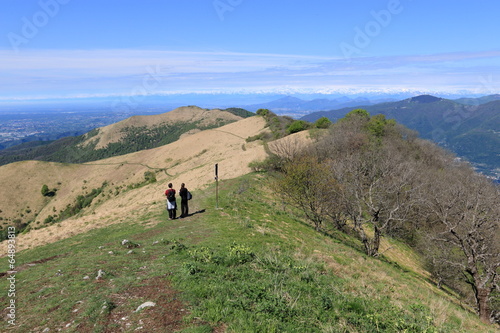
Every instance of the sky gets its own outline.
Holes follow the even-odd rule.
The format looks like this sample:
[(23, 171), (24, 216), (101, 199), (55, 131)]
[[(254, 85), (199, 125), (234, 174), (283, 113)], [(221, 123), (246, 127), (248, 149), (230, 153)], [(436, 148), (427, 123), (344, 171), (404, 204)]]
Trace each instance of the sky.
[(496, 0), (473, 1), (469, 0), (357, 0), (116, 0), (0, 0), (0, 103), (31, 100), (153, 95), (233, 93), (296, 93), (353, 94), (415, 91), (442, 94), (484, 95), (500, 93), (500, 2)]

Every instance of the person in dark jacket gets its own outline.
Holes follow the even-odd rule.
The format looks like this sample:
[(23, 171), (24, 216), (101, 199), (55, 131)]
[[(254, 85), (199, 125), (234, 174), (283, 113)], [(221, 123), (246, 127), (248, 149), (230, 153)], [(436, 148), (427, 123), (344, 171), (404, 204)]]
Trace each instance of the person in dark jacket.
[(184, 183), (182, 183), (179, 191), (179, 195), (181, 198), (181, 213), (180, 218), (187, 217), (189, 213), (188, 202), (188, 189), (186, 188)]
[(176, 192), (174, 188), (173, 190), (173, 186), (172, 183), (168, 183), (168, 188), (165, 192), (165, 196), (167, 197), (167, 208), (169, 215), (169, 219), (172, 220), (176, 218), (176, 208), (177, 210), (175, 194)]

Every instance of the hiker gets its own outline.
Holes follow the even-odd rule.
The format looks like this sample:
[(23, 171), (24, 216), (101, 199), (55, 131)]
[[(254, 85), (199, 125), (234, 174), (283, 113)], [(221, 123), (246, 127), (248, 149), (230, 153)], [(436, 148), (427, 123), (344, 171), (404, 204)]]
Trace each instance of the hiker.
[(173, 187), (172, 183), (168, 183), (168, 188), (165, 192), (165, 196), (167, 197), (167, 208), (169, 215), (169, 219), (172, 220), (176, 218), (176, 211), (177, 207), (176, 206), (176, 200), (175, 195), (176, 191), (171, 187)]
[(184, 183), (182, 183), (179, 191), (179, 195), (181, 198), (181, 213), (180, 218), (182, 218), (187, 217), (189, 213), (188, 212), (189, 208), (188, 207), (188, 201), (190, 198), (190, 194)]

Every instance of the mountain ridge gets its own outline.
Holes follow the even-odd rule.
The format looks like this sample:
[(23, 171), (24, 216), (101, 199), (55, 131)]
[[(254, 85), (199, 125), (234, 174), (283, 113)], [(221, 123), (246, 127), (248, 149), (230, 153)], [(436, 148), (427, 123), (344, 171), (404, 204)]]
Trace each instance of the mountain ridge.
[[(409, 128), (418, 132), (422, 138), (431, 140), (447, 148), (459, 156), (468, 160), (482, 172), (500, 179), (500, 134), (498, 130), (500, 126), (500, 100), (495, 100), (476, 105), (466, 105), (450, 100), (428, 95), (423, 95), (395, 102), (388, 102), (371, 105), (361, 105), (356, 108), (366, 109), (370, 114), (381, 114), (393, 119)], [(326, 117), (335, 122), (354, 108), (344, 108), (329, 111), (314, 112), (302, 117), (302, 120), (313, 122), (322, 117)]]
[(156, 147), (176, 141), (182, 135), (191, 133), (195, 130), (214, 128), (254, 115), (246, 110), (233, 108), (224, 110), (216, 109), (209, 110), (193, 106), (186, 106), (159, 115), (133, 116), (121, 121), (91, 131), (76, 137), (67, 137), (48, 143), (43, 141), (39, 147), (32, 143), (13, 147), (0, 151), (0, 165), (23, 160), (39, 160), (66, 163), (82, 163)]
[(291, 96), (286, 96), (281, 98), (264, 103), (245, 105), (244, 108), (254, 112), (260, 109), (269, 109), (278, 114), (295, 116), (296, 115), (303, 115), (308, 112), (317, 111), (339, 107), (339, 108), (359, 105), (361, 103), (366, 103), (369, 105), (374, 104), (367, 98), (358, 97), (353, 99), (346, 97), (341, 97), (333, 99), (322, 98), (318, 98), (310, 100), (306, 100)]

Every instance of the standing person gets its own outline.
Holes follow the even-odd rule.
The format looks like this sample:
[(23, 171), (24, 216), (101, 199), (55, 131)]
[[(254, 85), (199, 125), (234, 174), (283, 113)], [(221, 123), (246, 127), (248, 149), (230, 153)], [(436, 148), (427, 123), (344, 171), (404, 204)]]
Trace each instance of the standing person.
[(175, 194), (176, 192), (174, 188), (173, 190), (173, 186), (172, 183), (168, 183), (168, 188), (165, 192), (165, 196), (167, 197), (167, 208), (169, 215), (169, 219), (172, 220), (176, 218), (176, 211), (177, 207), (176, 206), (176, 201)]
[(188, 199), (189, 201), (188, 194), (189, 192), (184, 183), (182, 183), (179, 192), (179, 194), (181, 198), (181, 213), (180, 217), (182, 218), (188, 216)]

